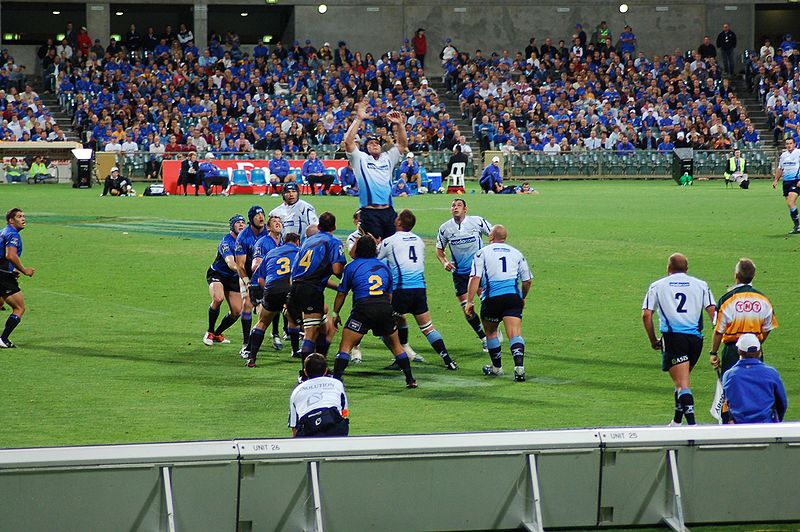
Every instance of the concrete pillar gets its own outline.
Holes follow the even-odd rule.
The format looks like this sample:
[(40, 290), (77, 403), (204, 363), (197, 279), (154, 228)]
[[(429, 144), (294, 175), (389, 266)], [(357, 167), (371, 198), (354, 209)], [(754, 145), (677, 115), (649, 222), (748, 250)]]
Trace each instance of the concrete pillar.
[(88, 3), (86, 6), (86, 25), (88, 33), (92, 40), (96, 39), (100, 39), (102, 46), (108, 47), (110, 38), (110, 4), (106, 3)]
[(193, 12), (193, 32), (196, 47), (202, 52), (208, 45), (207, 41), (208, 35), (208, 6), (206, 0), (199, 0), (195, 2)]

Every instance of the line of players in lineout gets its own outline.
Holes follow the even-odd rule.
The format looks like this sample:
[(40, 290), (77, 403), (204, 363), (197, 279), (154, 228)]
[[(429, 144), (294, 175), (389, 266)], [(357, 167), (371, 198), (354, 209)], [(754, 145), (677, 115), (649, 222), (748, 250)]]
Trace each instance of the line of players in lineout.
[[(394, 234), (378, 240), (360, 230), (359, 210), (352, 218), (357, 229), (346, 239), (351, 260), (348, 264), (342, 242), (334, 236), (336, 217), (327, 211), (318, 216), (313, 206), (300, 198), (296, 184), (287, 184), (283, 190), (283, 203), (267, 214), (259, 205), (252, 206), (245, 217), (238, 214), (230, 218), (230, 231), (220, 241), (216, 258), (206, 274), (212, 302), (208, 311), (208, 329), (202, 341), (207, 345), (231, 342), (222, 334), (241, 317), (244, 344), (239, 354), (253, 368), (267, 331), (272, 326), (272, 345), (277, 351), (284, 347), (278, 321), (283, 314), (286, 334), (292, 345), (292, 354), (302, 360), (314, 351), (326, 355), (342, 320), (339, 313), (349, 292), (353, 293), (352, 311), (344, 326), (334, 365), (334, 377), (341, 379), (348, 364), (362, 362), (359, 343), (367, 331), (381, 337), (394, 356), (394, 363), (389, 368), (403, 370), (407, 387), (416, 388), (410, 361), (424, 361), (409, 347), (407, 314), (411, 314), (448, 371), (459, 369), (449, 353), (441, 334), (435, 329), (428, 309), (424, 273), (424, 241), (412, 232), (417, 219), (409, 209), (396, 216)], [(483, 369), (485, 376), (503, 376), (499, 323), (504, 324), (514, 362), (514, 379), (520, 382), (525, 380), (524, 357), (525, 343), (521, 333), (523, 306), (533, 278), (525, 256), (505, 242), (508, 233), (502, 225), (492, 226), (482, 216), (468, 216), (466, 200), (457, 197), (451, 204), (452, 218), (442, 224), (437, 234), (436, 255), (445, 270), (452, 273), (456, 296), (467, 320), (492, 360)], [(324, 301), (325, 288), (337, 290), (332, 310)], [(222, 301), (226, 300), (230, 311), (218, 322)], [(482, 301), (480, 317), (472, 304), (479, 293)], [(253, 311), (257, 312), (257, 324), (251, 328)], [(489, 237), (489, 245), (483, 246), (484, 235)], [(335, 276), (341, 280), (338, 285), (330, 279)], [(450, 259), (444, 254), (449, 247)]]

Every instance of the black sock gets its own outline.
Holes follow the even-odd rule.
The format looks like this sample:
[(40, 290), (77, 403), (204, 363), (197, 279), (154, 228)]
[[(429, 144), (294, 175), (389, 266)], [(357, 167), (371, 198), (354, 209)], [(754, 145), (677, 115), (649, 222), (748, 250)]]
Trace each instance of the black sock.
[(300, 350), (300, 336), (301, 330), (298, 328), (288, 328), (287, 331), (291, 344), (293, 353), (298, 353)]
[(517, 336), (512, 338), (509, 340), (511, 352), (514, 361), (514, 365), (519, 367), (524, 366), (524, 358), (525, 344), (521, 337)]
[(263, 342), (265, 334), (265, 331), (258, 328), (254, 328), (250, 334), (249, 343), (250, 359), (255, 360)]
[(677, 389), (674, 393), (675, 411), (674, 415), (673, 422), (677, 424), (681, 424), (683, 416), (683, 408), (681, 404), (678, 399), (678, 394)]
[(441, 357), (445, 365), (449, 365), (453, 362), (448, 352), (441, 334), (436, 329), (432, 329), (425, 335), (431, 346)]
[(694, 425), (696, 424), (694, 412), (694, 399), (692, 393), (690, 389), (683, 389), (679, 394), (678, 399), (680, 403), (685, 417), (688, 425)]
[(208, 321), (209, 325), (208, 328), (208, 332), (213, 333), (215, 329), (217, 319), (218, 319), (220, 312), (220, 308), (214, 309), (209, 306), (208, 313)]
[(238, 317), (233, 317), (229, 312), (223, 319), (222, 321), (214, 332), (215, 335), (220, 335), (237, 321)]
[(21, 321), (21, 318), (15, 314), (12, 313), (7, 319), (5, 325), (2, 335), (0, 337), (8, 341), (9, 336)]
[(331, 344), (328, 342), (326, 337), (321, 334), (316, 343), (316, 352), (321, 354), (327, 356)]
[(275, 336), (279, 335), (280, 314), (276, 314), (273, 319), (272, 322), (272, 335)]
[(334, 366), (333, 377), (337, 379), (342, 380), (343, 374), (349, 363), (350, 357), (348, 353), (343, 352), (339, 352), (336, 356), (334, 362)]
[(795, 226), (800, 225), (799, 219), (798, 216), (798, 209), (795, 207), (796, 208), (790, 209), (790, 216)]
[(474, 312), (472, 316), (467, 316), (466, 319), (467, 321), (474, 330), (480, 339), (482, 340), (487, 336), (483, 330), (480, 319), (477, 313), (478, 312)]
[(247, 313), (243, 312), (241, 315), (241, 321), (243, 336), (243, 343), (246, 344), (249, 342), (249, 338), (252, 325), (252, 314), (248, 312)]
[(411, 369), (411, 364), (407, 354), (404, 352), (394, 358), (398, 365), (403, 372), (407, 383), (409, 383), (414, 380)]
[(406, 345), (408, 342), (409, 334), (409, 330), (407, 324), (402, 326), (398, 326), (398, 334), (399, 340), (401, 345)]

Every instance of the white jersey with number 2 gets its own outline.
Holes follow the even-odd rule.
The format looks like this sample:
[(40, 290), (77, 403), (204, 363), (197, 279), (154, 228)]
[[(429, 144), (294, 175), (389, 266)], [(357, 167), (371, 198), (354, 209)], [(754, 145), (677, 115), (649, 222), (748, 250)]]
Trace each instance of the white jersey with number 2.
[(706, 282), (683, 273), (674, 273), (651, 284), (645, 297), (642, 308), (658, 312), (661, 332), (689, 334), (702, 337), (703, 320), (702, 315), (703, 310), (709, 306), (716, 304), (715, 299)]

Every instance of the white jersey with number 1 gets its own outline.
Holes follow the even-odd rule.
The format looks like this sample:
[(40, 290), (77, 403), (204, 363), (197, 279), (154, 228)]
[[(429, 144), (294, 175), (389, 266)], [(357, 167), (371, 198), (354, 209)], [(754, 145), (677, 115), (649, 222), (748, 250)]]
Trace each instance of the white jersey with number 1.
[(481, 249), (474, 256), (470, 275), (480, 278), (483, 286), (482, 299), (510, 294), (522, 295), (518, 282), (524, 282), (532, 279), (532, 273), (525, 257), (516, 248), (504, 243), (492, 243)]

